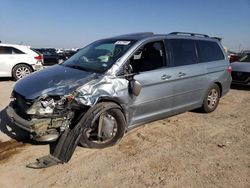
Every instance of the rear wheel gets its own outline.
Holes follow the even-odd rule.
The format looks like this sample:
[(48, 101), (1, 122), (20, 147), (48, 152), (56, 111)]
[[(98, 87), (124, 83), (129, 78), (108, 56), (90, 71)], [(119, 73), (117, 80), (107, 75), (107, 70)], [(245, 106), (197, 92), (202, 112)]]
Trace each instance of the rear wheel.
[(16, 65), (13, 69), (12, 74), (14, 79), (17, 80), (18, 80), (26, 76), (31, 73), (32, 73), (32, 71), (31, 67), (27, 66), (29, 65), (22, 64), (18, 64), (20, 65)]
[(80, 139), (80, 144), (85, 147), (94, 148), (103, 148), (111, 146), (118, 142), (123, 136), (125, 131), (126, 123), (125, 117), (124, 116), (120, 108), (117, 104), (110, 102), (104, 102), (98, 104), (90, 109), (92, 111), (88, 116), (88, 125), (83, 125), (81, 126), (86, 126)]
[(217, 107), (219, 103), (220, 97), (220, 90), (218, 86), (218, 85), (215, 84), (211, 86), (208, 90), (204, 99), (202, 108), (201, 108), (203, 112), (208, 113), (213, 112)]

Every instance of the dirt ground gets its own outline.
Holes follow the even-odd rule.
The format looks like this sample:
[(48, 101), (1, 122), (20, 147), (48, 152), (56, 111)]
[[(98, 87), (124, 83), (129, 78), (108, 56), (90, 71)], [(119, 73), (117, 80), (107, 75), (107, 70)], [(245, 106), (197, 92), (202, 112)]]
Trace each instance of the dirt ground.
[(123, 138), (119, 144), (113, 147), (100, 150), (92, 149), (87, 149), (78, 147), (69, 163), (52, 167), (45, 169), (37, 170), (26, 168), (25, 165), (32, 162), (37, 158), (49, 153), (49, 145), (37, 145), (28, 141), (26, 133), (10, 124), (6, 116), (5, 108), (9, 102), (9, 98), (14, 82), (3, 79), (0, 83), (0, 181), (0, 187), (95, 187), (213, 187), (223, 187), (227, 188), (232, 187), (250, 187), (250, 88), (234, 88), (221, 100), (217, 110), (209, 114), (203, 114), (192, 112), (188, 112), (183, 114), (144, 125), (131, 131)]

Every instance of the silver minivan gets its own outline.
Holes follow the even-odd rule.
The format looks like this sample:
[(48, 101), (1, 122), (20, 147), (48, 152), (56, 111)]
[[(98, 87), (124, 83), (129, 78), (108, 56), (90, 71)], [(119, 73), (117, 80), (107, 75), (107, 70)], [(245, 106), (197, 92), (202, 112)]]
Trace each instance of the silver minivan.
[(17, 82), (12, 93), (13, 100), (7, 110), (8, 115), (16, 125), (29, 132), (32, 139), (39, 141), (59, 141), (61, 149), (66, 147), (61, 143), (70, 143), (75, 146), (79, 143), (85, 147), (100, 148), (111, 146), (118, 142), (127, 131), (139, 125), (195, 109), (208, 113), (215, 110), (221, 97), (229, 91), (231, 82), (231, 69), (227, 57), (219, 40), (202, 34), (176, 32), (165, 35), (149, 33), (141, 33), (129, 34), (101, 40), (92, 43), (82, 49), (65, 62), (34, 73)]

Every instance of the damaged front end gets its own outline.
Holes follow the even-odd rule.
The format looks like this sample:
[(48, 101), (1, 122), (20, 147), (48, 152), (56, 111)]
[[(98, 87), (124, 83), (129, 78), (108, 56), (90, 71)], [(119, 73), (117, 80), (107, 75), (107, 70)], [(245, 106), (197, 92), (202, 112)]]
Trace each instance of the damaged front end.
[[(44, 168), (61, 163), (68, 162), (73, 154), (74, 151), (78, 143), (82, 131), (79, 130), (79, 127), (73, 127), (77, 121), (81, 118), (82, 114), (84, 114), (86, 106), (82, 106), (75, 103), (74, 97), (75, 97), (74, 93), (72, 94), (61, 96), (52, 96), (44, 95), (40, 97), (35, 100), (26, 100), (23, 96), (13, 91), (12, 100), (7, 109), (7, 113), (10, 118), (16, 125), (25, 130), (29, 132), (31, 139), (41, 142), (51, 142), (55, 141), (55, 148), (51, 151), (49, 155), (44, 156), (40, 158), (35, 162), (27, 165), (27, 167), (32, 168)], [(79, 113), (79, 108), (81, 109)]]
[(16, 125), (25, 130), (29, 132), (31, 139), (41, 142), (51, 142), (57, 140), (58, 138), (71, 124), (72, 119), (74, 118), (76, 107), (74, 108), (73, 100), (74, 94), (66, 95), (61, 97), (59, 96), (52, 96), (44, 95), (32, 101), (31, 100), (27, 100), (19, 94), (14, 91), (12, 96), (13, 100), (12, 101), (7, 109), (7, 113), (11, 119)]
[[(98, 113), (92, 111), (94, 106), (102, 99), (108, 99), (112, 97), (113, 99), (121, 102), (121, 104), (127, 103), (129, 99), (128, 97), (129, 89), (128, 90), (129, 81), (124, 78), (119, 78), (112, 76), (105, 76), (99, 79), (93, 80), (76, 88), (72, 93), (63, 95), (63, 96), (44, 94), (34, 100), (30, 100), (25, 98), (14, 90), (12, 97), (12, 101), (7, 109), (7, 113), (11, 119), (16, 125), (29, 132), (32, 139), (41, 142), (50, 142), (55, 141), (55, 149), (48, 155), (40, 158), (34, 163), (28, 165), (27, 167), (34, 168), (45, 168), (60, 163), (64, 163), (69, 161), (75, 149), (78, 144), (84, 130), (88, 128), (93, 121), (88, 114), (96, 114), (98, 117)], [(104, 124), (109, 126), (103, 126), (103, 128), (98, 131), (104, 137), (108, 139), (112, 133), (114, 128), (115, 130), (113, 121), (108, 121), (113, 118), (103, 118)], [(103, 107), (103, 110), (108, 110), (110, 107)]]
[(121, 68), (124, 60), (121, 59), (129, 50), (136, 42), (135, 40), (127, 41), (122, 41), (115, 39), (106, 39), (95, 42), (84, 48), (63, 64), (53, 66), (37, 72), (26, 77), (17, 82), (14, 88), (13, 95), (13, 100), (10, 104), (7, 110), (8, 115), (16, 125), (29, 132), (33, 140), (40, 141), (55, 141), (55, 147), (50, 154), (37, 160), (38, 161), (27, 166), (33, 168), (43, 168), (60, 163), (68, 162), (79, 142), (84, 143), (90, 142), (97, 145), (101, 143), (112, 145), (113, 143), (118, 142), (125, 132), (130, 120), (130, 116), (127, 104), (131, 104), (140, 91), (141, 85), (134, 80), (132, 75), (125, 75), (133, 72), (124, 71), (124, 75), (117, 74), (118, 68)]

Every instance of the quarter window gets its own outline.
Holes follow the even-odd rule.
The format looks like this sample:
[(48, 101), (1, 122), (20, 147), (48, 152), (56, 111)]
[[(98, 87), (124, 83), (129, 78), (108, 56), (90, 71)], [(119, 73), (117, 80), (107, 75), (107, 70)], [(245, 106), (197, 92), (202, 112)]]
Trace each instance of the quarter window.
[(12, 54), (23, 54), (25, 53), (20, 50), (15, 48), (14, 48), (12, 48)]
[(212, 61), (223, 60), (225, 58), (223, 53), (217, 42), (209, 41), (200, 41), (202, 40), (198, 41), (198, 50), (199, 62), (208, 62)]
[(171, 66), (180, 66), (194, 64), (198, 63), (197, 58), (195, 45), (195, 41), (194, 40), (184, 39), (170, 39), (166, 41), (168, 42), (170, 49), (171, 57), (172, 61), (171, 62)]

